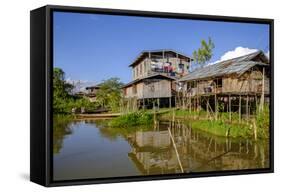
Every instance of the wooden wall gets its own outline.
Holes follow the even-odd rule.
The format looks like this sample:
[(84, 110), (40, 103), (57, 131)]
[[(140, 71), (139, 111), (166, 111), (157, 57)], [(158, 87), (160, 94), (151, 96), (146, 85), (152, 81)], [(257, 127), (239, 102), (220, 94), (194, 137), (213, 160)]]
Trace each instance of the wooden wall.
[[(172, 96), (171, 86), (171, 82), (170, 80), (162, 79), (150, 79), (145, 82), (140, 82), (136, 84), (126, 88), (126, 93), (125, 98), (129, 98), (136, 97), (139, 99), (148, 98), (167, 98)], [(137, 91), (135, 94), (133, 91), (133, 86), (136, 86)]]
[[(263, 77), (262, 72), (258, 70), (253, 70), (255, 71), (249, 71), (245, 73), (241, 76), (233, 76), (223, 77), (222, 80), (222, 87), (217, 87), (216, 89), (216, 93), (243, 93), (252, 92), (261, 93), (262, 91), (262, 82)], [(198, 87), (197, 85), (193, 88), (189, 88), (189, 84), (185, 85), (185, 86), (184, 90), (188, 92), (186, 96), (194, 96), (198, 94), (200, 95), (202, 94), (206, 94), (206, 90), (205, 92), (206, 87), (211, 87), (211, 93), (215, 93), (215, 89), (213, 81), (215, 80), (215, 78), (211, 80), (202, 80), (198, 81)], [(265, 89), (265, 93), (269, 93), (269, 79), (265, 74), (265, 84), (264, 82)]]
[[(138, 64), (134, 66), (133, 65), (132, 72), (133, 80), (139, 79), (147, 76), (154, 73), (155, 72), (151, 71), (151, 59), (147, 58), (143, 60)], [(188, 65), (189, 67), (189, 63), (183, 59), (181, 60), (178, 58), (169, 58), (168, 61), (172, 63), (173, 68), (178, 69), (178, 64), (180, 63), (184, 64), (184, 68), (185, 72), (184, 74), (186, 74), (188, 73), (187, 68)], [(157, 61), (161, 63), (165, 63), (167, 62), (167, 58), (163, 58), (165, 59), (157, 59)]]

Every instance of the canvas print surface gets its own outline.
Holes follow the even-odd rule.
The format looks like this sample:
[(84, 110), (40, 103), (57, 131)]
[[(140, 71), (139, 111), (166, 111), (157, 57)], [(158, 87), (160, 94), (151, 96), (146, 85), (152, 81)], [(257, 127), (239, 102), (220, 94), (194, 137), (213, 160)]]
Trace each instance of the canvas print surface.
[(52, 176), (54, 181), (171, 174), (221, 171), (230, 170), (249, 170), (269, 168), (270, 158), (269, 150), (270, 102), (270, 72), (269, 25), (265, 24), (147, 17), (112, 15), (55, 11), (53, 15), (53, 57), (52, 140)]

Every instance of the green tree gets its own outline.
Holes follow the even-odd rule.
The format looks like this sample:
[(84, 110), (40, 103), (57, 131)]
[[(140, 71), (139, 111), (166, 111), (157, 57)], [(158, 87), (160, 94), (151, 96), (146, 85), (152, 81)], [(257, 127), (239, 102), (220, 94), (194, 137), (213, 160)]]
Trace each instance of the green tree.
[(113, 111), (117, 111), (119, 110), (121, 97), (122, 97), (121, 92), (123, 84), (120, 80), (119, 78), (111, 78), (109, 79), (104, 81), (100, 84), (100, 88), (97, 92), (97, 100), (103, 108), (108, 108)]
[(198, 50), (193, 52), (193, 58), (196, 63), (202, 66), (212, 58), (213, 54), (213, 50), (215, 46), (211, 38), (209, 36), (208, 42), (207, 42), (204, 40), (201, 41), (201, 46)]
[(74, 87), (73, 85), (65, 81), (65, 74), (62, 69), (58, 68), (54, 68), (53, 83), (54, 92), (55, 96), (63, 98), (65, 98), (69, 97), (69, 96), (72, 91)]
[(65, 81), (65, 74), (63, 70), (59, 68), (54, 68), (53, 73), (53, 109), (55, 113), (65, 113), (65, 109), (70, 100), (74, 99), (73, 98), (70, 94), (74, 87), (73, 85)]

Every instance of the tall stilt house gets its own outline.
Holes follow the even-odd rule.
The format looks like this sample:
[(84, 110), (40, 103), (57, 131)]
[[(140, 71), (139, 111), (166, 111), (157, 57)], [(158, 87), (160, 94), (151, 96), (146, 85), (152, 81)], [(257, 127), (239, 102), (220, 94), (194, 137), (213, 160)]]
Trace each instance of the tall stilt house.
[(153, 106), (164, 107), (170, 107), (175, 105), (175, 92), (176, 87), (175, 80), (188, 74), (188, 70), (191, 62), (191, 58), (185, 55), (175, 51), (171, 50), (157, 50), (153, 51), (143, 51), (129, 66), (132, 70), (133, 81), (127, 84), (123, 87), (125, 101), (124, 101), (128, 108), (134, 108), (132, 109), (143, 108), (152, 108)]

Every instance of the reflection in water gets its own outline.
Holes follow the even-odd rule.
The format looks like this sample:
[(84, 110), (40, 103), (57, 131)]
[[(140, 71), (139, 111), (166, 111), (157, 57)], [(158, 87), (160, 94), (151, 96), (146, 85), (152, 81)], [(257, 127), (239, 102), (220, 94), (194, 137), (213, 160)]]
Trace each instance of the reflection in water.
[(178, 122), (157, 121), (153, 127), (115, 128), (107, 127), (105, 119), (101, 121), (89, 121), (71, 122), (62, 127), (62, 123), (54, 125), (54, 180), (69, 179), (76, 179), (106, 177), (143, 175), (154, 175), (172, 173), (185, 173), (205, 171), (234, 170), (246, 169), (269, 168), (269, 143), (265, 141), (256, 141), (241, 139), (231, 139), (215, 137), (215, 136), (194, 130), (190, 127)]
[(72, 131), (69, 125), (71, 123), (73, 123), (67, 118), (62, 118), (64, 117), (58, 118), (59, 117), (54, 117), (53, 137), (53, 153), (55, 154), (59, 153), (61, 148), (62, 148), (63, 142), (63, 140), (67, 135), (72, 134)]

